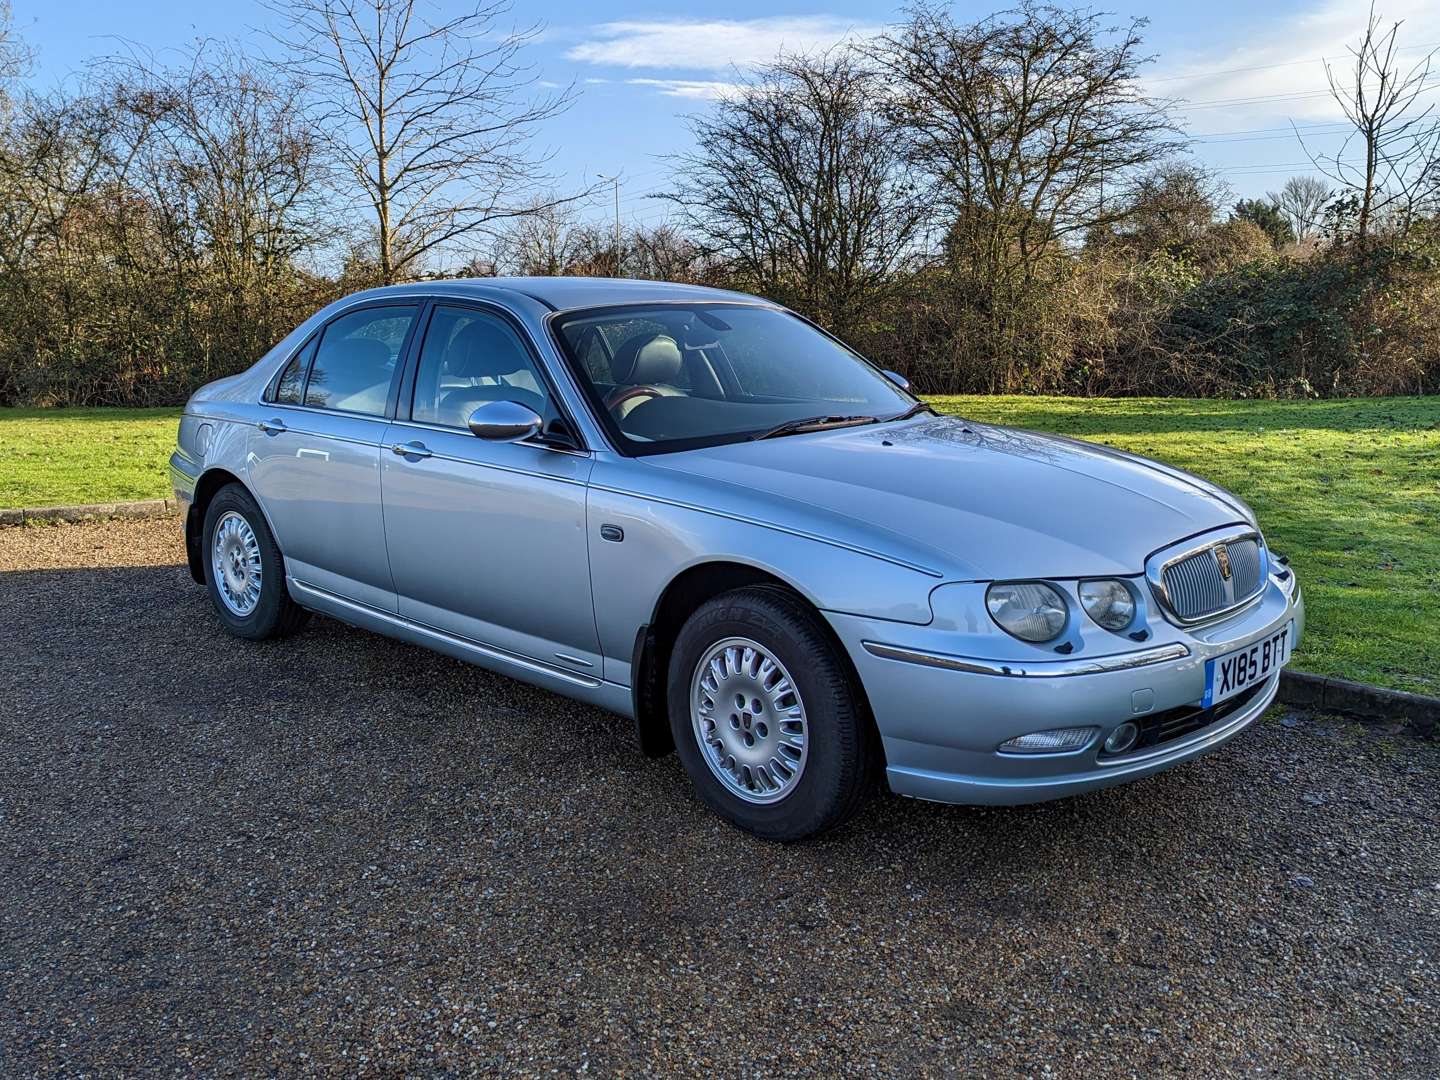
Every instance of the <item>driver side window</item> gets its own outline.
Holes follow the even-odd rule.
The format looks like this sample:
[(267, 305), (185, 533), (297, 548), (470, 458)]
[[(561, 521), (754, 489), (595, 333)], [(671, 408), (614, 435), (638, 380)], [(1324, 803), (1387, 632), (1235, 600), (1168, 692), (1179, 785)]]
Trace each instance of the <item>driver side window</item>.
[(503, 318), (473, 309), (436, 306), (426, 333), (417, 373), (411, 416), (416, 421), (464, 429), (473, 410), (491, 401), (512, 401), (525, 405), (547, 420), (555, 414), (543, 379), (525, 342)]

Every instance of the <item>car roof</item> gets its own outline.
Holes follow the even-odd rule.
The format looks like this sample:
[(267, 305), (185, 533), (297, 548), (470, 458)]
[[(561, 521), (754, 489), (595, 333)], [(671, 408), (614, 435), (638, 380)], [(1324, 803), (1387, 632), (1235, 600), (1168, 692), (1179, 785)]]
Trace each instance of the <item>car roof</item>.
[(497, 293), (522, 294), (556, 310), (658, 301), (736, 301), (767, 304), (771, 302), (744, 293), (693, 285), (619, 278), (565, 277), (497, 277), (448, 279), (394, 286), (371, 291), (367, 295), (375, 296), (435, 292), (472, 292), (478, 297), (495, 297)]

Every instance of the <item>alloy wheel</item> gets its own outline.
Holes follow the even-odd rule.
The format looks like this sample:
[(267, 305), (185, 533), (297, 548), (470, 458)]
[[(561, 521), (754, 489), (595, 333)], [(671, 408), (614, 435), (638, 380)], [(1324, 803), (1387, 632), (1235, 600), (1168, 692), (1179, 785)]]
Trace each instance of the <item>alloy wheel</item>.
[(693, 732), (708, 767), (729, 792), (746, 802), (761, 804), (776, 802), (792, 792), (803, 774), (808, 754), (808, 730), (803, 702), (791, 675), (769, 651), (753, 640), (733, 636), (710, 646), (694, 670), (690, 695)]

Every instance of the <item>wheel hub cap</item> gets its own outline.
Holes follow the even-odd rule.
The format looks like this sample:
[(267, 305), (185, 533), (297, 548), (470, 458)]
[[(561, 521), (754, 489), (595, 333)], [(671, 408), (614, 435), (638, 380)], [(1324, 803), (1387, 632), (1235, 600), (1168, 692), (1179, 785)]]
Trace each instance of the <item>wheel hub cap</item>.
[(212, 569), (218, 595), (228, 610), (242, 618), (253, 611), (259, 599), (262, 581), (262, 568), (259, 546), (254, 531), (244, 517), (231, 510), (222, 516), (215, 528), (212, 549)]
[(808, 755), (808, 732), (803, 703), (789, 673), (768, 651), (752, 640), (731, 637), (712, 646), (697, 665), (692, 679), (691, 708), (695, 739), (710, 770), (730, 792), (750, 803), (773, 803), (789, 794), (800, 780)]

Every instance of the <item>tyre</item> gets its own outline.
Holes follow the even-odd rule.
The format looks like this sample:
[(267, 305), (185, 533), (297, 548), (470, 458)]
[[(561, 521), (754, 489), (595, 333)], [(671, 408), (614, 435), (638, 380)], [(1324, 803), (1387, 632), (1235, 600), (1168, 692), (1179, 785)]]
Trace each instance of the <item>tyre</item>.
[(757, 586), (731, 592), (707, 601), (692, 614), (676, 637), (668, 673), (668, 711), (678, 755), (704, 803), (728, 821), (763, 838), (779, 841), (801, 840), (834, 827), (852, 815), (871, 789), (879, 757), (867, 709), (842, 660), (814, 614), (795, 596), (779, 587)]
[(240, 484), (229, 484), (218, 492), (207, 507), (202, 537), (202, 560), (206, 587), (220, 620), (231, 634), (254, 641), (280, 637), (296, 632), (308, 621), (309, 613), (291, 599), (286, 585), (283, 559), (264, 518), (250, 494)]

